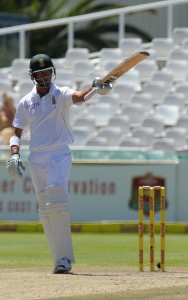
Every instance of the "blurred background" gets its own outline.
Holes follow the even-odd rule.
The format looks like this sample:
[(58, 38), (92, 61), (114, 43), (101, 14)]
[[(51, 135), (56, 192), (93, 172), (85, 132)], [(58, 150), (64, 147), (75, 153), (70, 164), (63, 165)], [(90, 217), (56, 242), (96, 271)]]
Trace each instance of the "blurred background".
[[(150, 56), (116, 81), (111, 92), (103, 97), (96, 95), (89, 101), (80, 106), (72, 106), (70, 113), (71, 122), (76, 141), (71, 147), (73, 158), (73, 167), (69, 184), (69, 201), (72, 221), (78, 222), (111, 221), (136, 222), (138, 210), (137, 202), (139, 185), (158, 185), (165, 186), (167, 191), (167, 222), (187, 222), (188, 203), (187, 199), (188, 141), (188, 0), (150, 1), (90, 1), (82, 0), (72, 1), (52, 0), (38, 1), (11, 1), (1, 0), (0, 5), (0, 97), (1, 101), (0, 122), (0, 188), (1, 192), (0, 205), (0, 220), (5, 221), (38, 221), (37, 205), (27, 164), (29, 137), (29, 128), (24, 129), (21, 154), (27, 165), (23, 180), (15, 182), (10, 179), (5, 169), (5, 161), (9, 155), (9, 139), (12, 134), (12, 123), (17, 105), (22, 97), (31, 91), (33, 84), (28, 74), (30, 57), (38, 53), (46, 53), (52, 58), (56, 68), (56, 84), (65, 85), (78, 90), (90, 85), (96, 76), (102, 77), (120, 62), (138, 51), (147, 51)], [(156, 213), (156, 220), (159, 220), (159, 199), (156, 199), (155, 205)], [(148, 197), (146, 194), (145, 207), (145, 216), (148, 217)], [(130, 226), (124, 228), (120, 230), (130, 230)]]

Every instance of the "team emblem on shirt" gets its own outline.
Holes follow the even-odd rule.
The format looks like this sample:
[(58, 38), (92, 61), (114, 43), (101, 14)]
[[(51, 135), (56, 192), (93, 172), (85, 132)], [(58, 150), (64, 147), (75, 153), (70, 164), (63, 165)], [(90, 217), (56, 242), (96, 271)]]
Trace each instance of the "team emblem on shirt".
[(52, 96), (52, 104), (55, 105), (56, 103), (56, 101), (55, 96)]

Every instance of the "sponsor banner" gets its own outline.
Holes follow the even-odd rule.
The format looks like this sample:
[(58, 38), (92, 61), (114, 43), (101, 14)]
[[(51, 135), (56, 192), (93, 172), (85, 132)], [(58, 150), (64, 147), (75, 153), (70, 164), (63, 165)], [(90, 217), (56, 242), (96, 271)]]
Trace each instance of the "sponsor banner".
[[(71, 217), (71, 221), (90, 221), (118, 220), (133, 221), (138, 220), (138, 185), (165, 185), (167, 198), (166, 219), (171, 222), (178, 221), (187, 221), (186, 212), (184, 212), (184, 205), (185, 197), (178, 197), (178, 171), (184, 179), (187, 173), (185, 165), (180, 173), (181, 165), (174, 163), (164, 164), (156, 163), (143, 163), (119, 164), (106, 164), (99, 163), (95, 164), (75, 163), (74, 162), (69, 183), (69, 205)], [(14, 181), (9, 177), (5, 168), (5, 163), (1, 161), (0, 166), (0, 220), (21, 221), (30, 221), (39, 220), (38, 207), (27, 163), (26, 161), (26, 171), (22, 180)], [(157, 222), (160, 217), (159, 198), (155, 198), (155, 218)], [(147, 196), (145, 202), (145, 219), (148, 220), (148, 215)], [(187, 195), (186, 190), (187, 184), (181, 190), (181, 194)], [(177, 210), (177, 205), (181, 208)]]
[[(110, 220), (125, 220), (130, 221), (138, 219), (138, 185), (160, 185), (165, 184), (167, 196), (167, 204), (166, 216), (168, 221), (173, 221), (176, 214), (175, 209), (175, 203), (177, 200), (176, 177), (177, 179), (177, 164), (146, 164), (133, 163), (129, 164), (82, 164), (75, 164), (72, 171), (69, 186), (69, 203), (72, 220), (81, 221)], [(157, 196), (155, 200), (156, 201), (155, 208), (156, 208), (155, 217), (156, 221), (160, 219), (159, 200), (159, 196)], [(145, 215), (146, 221), (148, 220), (147, 207), (147, 197), (145, 200)]]

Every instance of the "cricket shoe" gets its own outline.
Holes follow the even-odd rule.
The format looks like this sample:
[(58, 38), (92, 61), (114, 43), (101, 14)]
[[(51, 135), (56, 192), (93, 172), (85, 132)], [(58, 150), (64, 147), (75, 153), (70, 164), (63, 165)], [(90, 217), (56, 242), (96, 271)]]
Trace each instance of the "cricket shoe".
[(72, 268), (71, 263), (71, 261), (66, 258), (61, 258), (59, 261), (58, 265), (55, 268), (53, 274), (63, 274), (68, 273), (70, 272)]

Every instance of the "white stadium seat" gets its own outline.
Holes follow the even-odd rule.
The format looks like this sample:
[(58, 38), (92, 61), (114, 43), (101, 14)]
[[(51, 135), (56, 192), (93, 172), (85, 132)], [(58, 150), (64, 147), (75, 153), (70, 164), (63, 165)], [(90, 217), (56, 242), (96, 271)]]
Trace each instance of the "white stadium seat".
[(169, 59), (166, 64), (165, 69), (168, 70), (173, 73), (174, 78), (174, 82), (183, 82), (185, 80), (188, 69), (188, 61), (186, 60), (181, 60)]
[(188, 49), (188, 36), (186, 39), (185, 37), (182, 41), (182, 48), (184, 49)]
[(163, 102), (164, 104), (173, 105), (177, 106), (179, 109), (180, 113), (183, 113), (185, 111), (186, 107), (186, 99), (183, 93), (178, 93), (174, 92), (172, 93), (166, 94), (164, 97)]
[(132, 97), (136, 92), (136, 88), (135, 85), (129, 82), (126, 82), (118, 81), (114, 84), (113, 88), (113, 92), (117, 94), (118, 94), (120, 103), (121, 104), (123, 105), (130, 102)]
[(4, 79), (0, 79), (0, 94), (12, 92), (12, 85), (10, 80)]
[(118, 146), (120, 147), (124, 147), (128, 149), (133, 149), (142, 150), (140, 149), (144, 148), (141, 138), (135, 137), (124, 137), (119, 140)]
[(74, 141), (74, 145), (77, 146), (83, 146), (85, 145), (88, 138), (93, 132), (91, 132), (90, 128), (86, 126), (73, 126), (72, 128), (75, 140)]
[[(107, 71), (107, 72), (113, 68), (117, 65), (122, 61), (121, 50), (118, 48), (102, 48), (99, 53), (99, 60), (96, 66), (96, 68), (103, 71)], [(108, 62), (110, 64), (112, 64), (107, 67)], [(106, 70), (105, 69), (105, 64), (106, 66)], [(110, 63), (113, 62), (113, 64)], [(107, 70), (108, 68), (108, 71)]]
[(28, 59), (16, 58), (15, 60), (14, 58), (11, 64), (11, 79), (13, 82), (17, 82), (19, 79), (22, 73), (26, 71), (27, 70), (29, 70), (29, 64), (30, 60)]
[(83, 105), (73, 105), (71, 106), (69, 114), (70, 114), (70, 122), (73, 124), (77, 118), (84, 116), (87, 114), (88, 114), (88, 110), (86, 104), (86, 103), (81, 104)]
[(126, 115), (118, 114), (120, 115), (113, 115), (109, 120), (107, 126), (121, 127), (123, 130), (123, 135), (129, 135), (130, 133), (130, 118)]
[(152, 98), (153, 105), (161, 104), (163, 101), (164, 96), (167, 92), (168, 88), (165, 83), (166, 82), (160, 81), (152, 81), (144, 84), (143, 87), (142, 91), (143, 93), (147, 93), (151, 94), (151, 98)]
[(174, 139), (175, 147), (176, 151), (183, 151), (187, 150), (187, 139), (186, 135), (187, 133), (185, 128), (175, 126), (171, 128), (166, 128), (164, 132), (164, 137), (169, 138), (170, 138)]
[(95, 119), (91, 116), (88, 114), (87, 115), (81, 116), (76, 118), (76, 119), (73, 124), (75, 126), (87, 126), (91, 131), (92, 133), (95, 129)]
[(143, 105), (145, 113), (149, 113), (148, 114), (153, 112), (153, 102), (152, 95), (149, 93), (137, 93), (139, 94), (134, 94), (132, 98), (131, 99), (131, 103), (141, 103)]
[(94, 137), (89, 137), (86, 142), (85, 145), (88, 146), (101, 146), (99, 147), (107, 146), (107, 138), (98, 136)]
[(139, 72), (140, 81), (143, 82), (151, 81), (150, 80), (151, 78), (153, 73), (156, 71), (157, 71), (157, 65), (156, 61), (148, 59), (147, 59), (143, 61), (142, 61), (133, 68)]
[(158, 70), (152, 74), (151, 78), (151, 82), (154, 81), (163, 81), (165, 84), (166, 88), (168, 88), (170, 90), (172, 88), (174, 81), (174, 77), (173, 73), (169, 70), (161, 69), (163, 70)]
[(188, 115), (182, 115), (178, 118), (176, 126), (179, 127), (184, 128), (186, 131), (186, 136), (188, 140)]
[(179, 109), (178, 106), (174, 105), (164, 104), (159, 104), (156, 108), (154, 112), (154, 116), (163, 120), (165, 126), (175, 126), (180, 115)]
[(118, 93), (115, 93), (111, 92), (106, 95), (98, 95), (97, 99), (98, 103), (110, 103), (113, 113), (119, 112), (118, 111), (120, 107), (120, 101)]
[(180, 48), (182, 49), (174, 49), (169, 55), (169, 59), (172, 60), (184, 60), (188, 61), (188, 49), (186, 49)]
[(183, 93), (186, 99), (186, 104), (188, 104), (188, 82), (184, 81), (185, 82), (180, 83), (176, 85), (175, 84), (174, 92), (179, 93)]
[(174, 45), (179, 46), (181, 46), (184, 39), (187, 38), (188, 38), (188, 27), (176, 27), (173, 29), (172, 36), (172, 37)]
[(153, 38), (152, 41), (152, 47), (155, 51), (157, 59), (158, 60), (167, 60), (168, 57), (170, 53), (173, 49), (174, 45), (173, 44), (173, 39), (169, 38)]
[(158, 137), (162, 136), (165, 125), (164, 127), (164, 121), (162, 119), (151, 116), (152, 117), (145, 117), (142, 122), (141, 125), (141, 127), (148, 127), (153, 129), (154, 131), (154, 137)]
[(90, 61), (89, 60), (89, 52), (88, 48), (72, 48), (68, 49), (65, 55), (64, 66), (67, 68), (73, 68), (75, 62), (82, 60)]
[(142, 88), (140, 80), (140, 75), (138, 70), (132, 69), (128, 72), (127, 72), (120, 77), (118, 78), (118, 82), (121, 83), (121, 82), (125, 83), (126, 82), (132, 84), (134, 84), (135, 88), (136, 91), (139, 92), (143, 89)]
[(130, 119), (130, 127), (136, 127), (140, 125), (143, 119), (145, 114), (144, 113), (144, 108), (142, 104), (138, 103), (130, 103), (123, 107), (122, 109), (122, 113), (123, 115), (127, 115)]
[(119, 47), (121, 50), (123, 58), (124, 57), (128, 57), (132, 55), (132, 54), (136, 52), (141, 51), (142, 47), (142, 39), (140, 38), (122, 38), (120, 41)]
[(17, 95), (18, 99), (19, 97), (19, 102), (23, 96), (24, 97), (27, 94), (33, 89), (34, 85), (32, 81), (30, 80), (32, 79), (20, 79), (14, 89), (16, 91)]
[(73, 75), (77, 83), (78, 81), (79, 83), (85, 80), (87, 80), (88, 76), (89, 73), (94, 72), (95, 68), (93, 63), (89, 60), (80, 60), (76, 62), (75, 62), (73, 66)]
[(94, 118), (95, 120), (95, 126), (98, 127), (106, 126), (107, 125), (109, 120), (112, 115), (113, 110), (111, 104), (109, 103), (97, 103), (94, 105), (90, 105), (92, 106), (88, 107), (88, 114)]
[(155, 140), (153, 140), (152, 146), (152, 150), (156, 150), (168, 152), (173, 152), (177, 151), (175, 149), (175, 144), (174, 139), (170, 138), (162, 137), (163, 138), (159, 138)]
[(146, 147), (151, 147), (154, 137), (154, 132), (155, 132), (153, 128), (145, 127), (140, 127), (138, 128), (134, 128), (132, 131), (132, 137), (139, 138), (141, 139), (142, 143), (143, 146)]
[(122, 127), (108, 126), (107, 127), (101, 128), (99, 129), (98, 134), (99, 137), (103, 137), (107, 139), (107, 145), (110, 146), (117, 146), (117, 144), (123, 133), (123, 129)]

